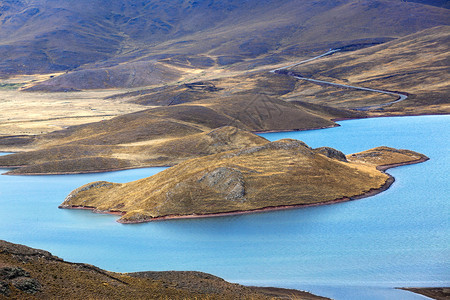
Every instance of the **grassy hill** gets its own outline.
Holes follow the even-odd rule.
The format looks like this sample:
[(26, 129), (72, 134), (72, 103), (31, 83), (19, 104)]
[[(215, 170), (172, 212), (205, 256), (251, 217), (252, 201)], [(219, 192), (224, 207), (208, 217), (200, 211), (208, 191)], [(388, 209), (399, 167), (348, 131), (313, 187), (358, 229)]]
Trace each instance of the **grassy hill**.
[(270, 73), (265, 71), (254, 72), (242, 75), (233, 74), (212, 79), (207, 79), (200, 81), (191, 80), (189, 82), (171, 85), (167, 85), (154, 88), (144, 88), (129, 92), (121, 93), (120, 92), (106, 98), (106, 100), (113, 100), (120, 99), (132, 103), (150, 106), (164, 106), (175, 105), (198, 100), (228, 97), (232, 95), (236, 95), (253, 97), (257, 94), (262, 94), (270, 96), (281, 96), (294, 90), (296, 85), (297, 80), (289, 76), (281, 76)]
[[(193, 158), (248, 146), (260, 145), (267, 143), (265, 139), (234, 127), (223, 127), (207, 132), (201, 132), (183, 136), (167, 133), (167, 137), (160, 136), (153, 139), (136, 142), (101, 145), (69, 143), (34, 151), (19, 153), (1, 157), (1, 164), (21, 167), (6, 174), (14, 174), (76, 173), (104, 171), (149, 166), (164, 166), (173, 165), (187, 159)], [(97, 137), (93, 137), (89, 143), (95, 141)], [(163, 123), (158, 126), (167, 126), (167, 123)], [(85, 140), (81, 142), (89, 142)]]
[(449, 25), (448, 12), (445, 8), (397, 0), (358, 1), (352, 0), (323, 0), (319, 1), (291, 0), (248, 1), (230, 0), (224, 1), (156, 0), (137, 2), (131, 0), (59, 1), (10, 1), (3, 1), (0, 7), (0, 58), (0, 76), (19, 74), (50, 73), (57, 71), (70, 71), (32, 89), (46, 91), (116, 87), (134, 87), (173, 81), (185, 76), (205, 70), (220, 70), (224, 68), (238, 70), (251, 70), (262, 65), (269, 65), (330, 48), (354, 44), (372, 44), (403, 36), (424, 29), (440, 25)]
[(15, 244), (0, 240), (0, 299), (224, 299), (302, 299), (306, 300), (327, 299), (304, 292), (286, 289), (250, 287), (229, 283), (218, 277), (209, 274), (198, 272), (178, 272), (172, 271), (160, 272), (118, 273), (106, 271), (88, 264), (67, 262), (46, 251)]
[(20, 167), (7, 174), (75, 173), (111, 170), (150, 166), (169, 166), (191, 158), (212, 154), (248, 146), (260, 145), (268, 141), (247, 131), (290, 130), (298, 130), (338, 126), (330, 119), (348, 116), (362, 116), (360, 114), (338, 109), (328, 109), (322, 106), (289, 103), (270, 96), (258, 94), (237, 94), (229, 97), (207, 99), (171, 106), (164, 106), (124, 115), (108, 120), (71, 127), (67, 129), (38, 136), (32, 139), (16, 138), (8, 138), (0, 139), (0, 144), (5, 151), (10, 147), (19, 147), (23, 142), (30, 151), (13, 154), (0, 157), (0, 167)]
[(68, 195), (60, 208), (88, 208), (100, 212), (122, 213), (119, 222), (127, 223), (144, 222), (155, 219), (187, 216), (192, 217), (249, 211), (278, 207), (331, 203), (337, 200), (348, 200), (389, 186), (389, 176), (375, 167), (422, 161), (427, 157), (415, 152), (384, 147), (349, 156), (350, 161), (339, 151), (326, 147), (314, 149), (299, 141), (287, 139), (258, 146), (225, 152), (200, 158), (188, 160), (148, 178), (124, 184), (104, 182), (94, 182), (78, 188)]
[[(107, 57), (81, 64), (74, 70), (40, 83), (29, 81), (28, 90), (41, 91), (71, 91), (75, 89), (158, 85), (144, 88), (109, 90), (105, 101), (120, 101), (134, 106), (147, 105), (152, 108), (106, 120), (30, 137), (21, 135), (33, 124), (28, 117), (16, 123), (17, 116), (3, 115), (10, 125), (0, 139), (0, 151), (24, 149), (33, 151), (0, 157), (0, 167), (22, 167), (11, 172), (15, 174), (85, 172), (147, 166), (175, 165), (183, 160), (250, 145), (236, 144), (230, 148), (211, 149), (208, 133), (219, 127), (230, 126), (249, 131), (299, 130), (337, 126), (332, 120), (363, 117), (368, 114), (347, 110), (395, 100), (392, 96), (369, 92), (335, 88), (299, 81), (289, 76), (268, 73), (269, 65), (281, 66), (284, 61), (298, 61), (300, 57), (311, 57), (330, 47), (341, 47), (343, 51), (294, 68), (304, 76), (343, 83), (404, 92), (410, 95), (407, 100), (373, 112), (368, 115), (393, 114), (449, 113), (448, 97), (447, 62), (449, 26), (433, 26), (448, 23), (448, 9), (420, 3), (378, 0), (302, 1), (193, 1), (149, 1), (134, 5), (127, 1), (106, 3), (81, 1), (76, 2), (34, 1), (6, 1), (1, 8), (0, 53), (3, 46), (39, 40), (44, 32), (61, 29), (84, 32), (88, 36), (73, 49), (109, 53)], [(114, 48), (116, 44), (96, 41), (99, 36), (106, 38), (112, 36), (120, 40), (120, 47), (109, 52), (93, 50), (90, 45), (106, 44)], [(38, 115), (47, 131), (64, 125), (55, 126), (51, 115), (39, 114), (37, 109), (25, 112), (30, 115)], [(87, 122), (95, 110), (89, 106), (82, 119), (74, 117), (75, 124)], [(23, 46), (22, 52), (13, 51), (6, 56), (5, 64), (18, 53), (23, 57), (30, 57)], [(42, 48), (53, 39), (46, 37), (45, 42), (31, 48), (50, 54)], [(71, 46), (71, 39), (67, 38), (61, 47), (52, 44), (52, 50)], [(58, 27), (49, 27), (54, 17), (58, 22)], [(113, 117), (105, 112), (96, 119)], [(26, 70), (26, 63), (20, 63), (20, 70)], [(188, 149), (186, 153), (173, 149)], [(163, 84), (174, 79), (177, 83)]]
[[(343, 52), (293, 68), (305, 77), (350, 85), (360, 86), (384, 90), (405, 92), (409, 95), (407, 100), (385, 108), (382, 112), (417, 113), (448, 113), (450, 109), (449, 97), (450, 91), (448, 76), (448, 55), (450, 51), (450, 26), (439, 26), (416, 33), (376, 46), (351, 52)], [(304, 101), (307, 101), (345, 108), (354, 108), (387, 102), (395, 100), (394, 97), (385, 95), (318, 85), (308, 82), (300, 81), (296, 90), (284, 96), (287, 100), (294, 100), (298, 97)]]

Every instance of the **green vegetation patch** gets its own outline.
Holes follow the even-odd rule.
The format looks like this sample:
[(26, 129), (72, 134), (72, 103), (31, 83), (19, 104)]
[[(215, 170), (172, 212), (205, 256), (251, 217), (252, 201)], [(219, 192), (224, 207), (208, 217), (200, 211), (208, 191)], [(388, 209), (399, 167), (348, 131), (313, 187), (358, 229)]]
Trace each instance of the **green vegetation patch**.
[(26, 84), (22, 83), (0, 83), (0, 90), (16, 90), (24, 86)]

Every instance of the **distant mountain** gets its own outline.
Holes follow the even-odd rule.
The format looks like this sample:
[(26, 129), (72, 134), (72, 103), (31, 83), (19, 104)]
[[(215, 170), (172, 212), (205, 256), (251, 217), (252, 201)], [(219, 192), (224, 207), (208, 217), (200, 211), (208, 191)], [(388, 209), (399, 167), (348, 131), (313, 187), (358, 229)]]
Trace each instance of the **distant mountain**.
[(450, 8), (450, 1), (448, 0), (408, 0), (405, 2), (413, 2), (425, 4), (440, 7), (444, 7), (448, 9)]
[(242, 69), (251, 69), (256, 66), (280, 62), (288, 58), (314, 51), (356, 43), (379, 43), (427, 28), (450, 23), (447, 9), (428, 5), (440, 1), (421, 1), (426, 3), (414, 3), (397, 0), (322, 0), (318, 1), (300, 0), (224, 0), (169, 0), (165, 1), (97, 0), (58, 1), (54, 0), (7, 0), (0, 3), (0, 76), (68, 71), (61, 79), (55, 78), (42, 89), (47, 90), (143, 86), (177, 79), (187, 69), (218, 68), (235, 64)]

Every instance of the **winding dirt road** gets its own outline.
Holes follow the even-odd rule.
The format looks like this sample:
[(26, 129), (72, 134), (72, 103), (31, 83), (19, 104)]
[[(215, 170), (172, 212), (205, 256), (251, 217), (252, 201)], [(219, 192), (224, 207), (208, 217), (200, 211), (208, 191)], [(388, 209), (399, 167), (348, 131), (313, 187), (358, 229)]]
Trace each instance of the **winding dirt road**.
[(290, 72), (286, 69), (302, 64), (321, 58), (325, 56), (331, 55), (336, 52), (340, 51), (340, 49), (331, 49), (325, 53), (315, 57), (292, 64), (279, 68), (270, 71), (271, 73), (280, 74), (284, 74), (292, 76), (297, 79), (304, 80), (316, 83), (325, 84), (340, 87), (353, 89), (386, 94), (398, 97), (393, 101), (381, 104), (371, 106), (367, 106), (358, 108), (354, 108), (354, 110), (365, 111), (374, 109), (378, 109), (396, 103), (406, 100), (408, 97), (407, 95), (402, 93), (389, 91), (349, 85), (341, 84), (314, 79), (299, 76), (294, 72)]

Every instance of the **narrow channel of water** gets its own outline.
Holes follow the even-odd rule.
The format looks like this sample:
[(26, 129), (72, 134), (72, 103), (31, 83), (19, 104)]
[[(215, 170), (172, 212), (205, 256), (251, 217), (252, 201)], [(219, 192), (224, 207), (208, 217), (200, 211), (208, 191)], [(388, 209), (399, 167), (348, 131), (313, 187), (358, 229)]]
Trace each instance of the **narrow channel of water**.
[(430, 157), (430, 161), (420, 164), (400, 167), (387, 171), (397, 178), (395, 184), (387, 191), (376, 196), (355, 201), (320, 207), (206, 219), (177, 220), (130, 225), (116, 224), (114, 216), (93, 214), (87, 211), (61, 210), (57, 207), (71, 190), (85, 183), (97, 180), (124, 182), (152, 175), (162, 169), (142, 169), (96, 174), (45, 176), (0, 176), (0, 238), (9, 241), (47, 250), (69, 261), (91, 263), (107, 270), (125, 272), (151, 270), (194, 270), (208, 272), (234, 282), (256, 285), (265, 285), (305, 289), (317, 294), (339, 299), (424, 299), (412, 293), (391, 289), (400, 286), (449, 286), (450, 255), (450, 189), (448, 179), (450, 155), (449, 147), (450, 133), (450, 116), (425, 116), (419, 117), (384, 118), (345, 121), (337, 128), (300, 132), (261, 134), (272, 140), (288, 137), (303, 140), (312, 147), (332, 146), (349, 154), (382, 145), (419, 151)]

